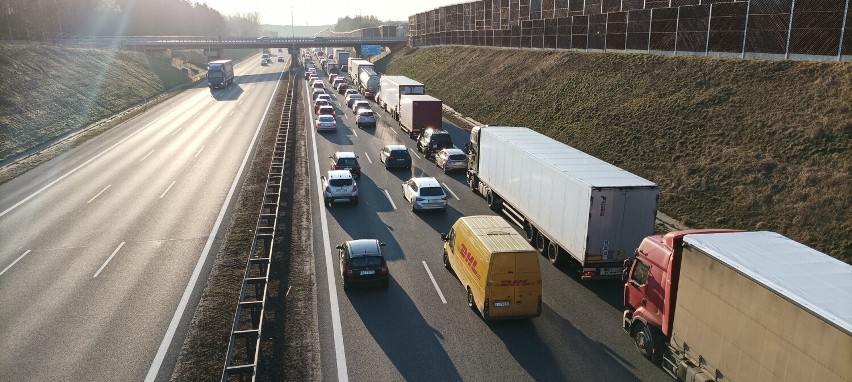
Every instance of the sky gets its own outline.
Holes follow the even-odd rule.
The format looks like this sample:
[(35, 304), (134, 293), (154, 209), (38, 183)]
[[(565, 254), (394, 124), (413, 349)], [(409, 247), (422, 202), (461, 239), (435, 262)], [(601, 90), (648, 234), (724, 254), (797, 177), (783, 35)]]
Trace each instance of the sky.
[(337, 19), (347, 16), (368, 15), (376, 16), (379, 20), (407, 20), (410, 15), (422, 12), (446, 5), (468, 2), (472, 0), (429, 0), (425, 1), (417, 0), (303, 0), (299, 1), (287, 0), (195, 0), (200, 3), (204, 3), (225, 15), (258, 11), (262, 24), (285, 25), (291, 25), (291, 7), (295, 25), (328, 25), (336, 23)]

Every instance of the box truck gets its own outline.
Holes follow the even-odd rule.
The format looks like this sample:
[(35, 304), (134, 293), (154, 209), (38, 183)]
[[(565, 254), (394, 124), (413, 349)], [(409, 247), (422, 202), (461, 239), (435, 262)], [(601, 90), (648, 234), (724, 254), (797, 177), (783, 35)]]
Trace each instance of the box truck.
[(349, 72), (350, 78), (352, 78), (353, 84), (365, 98), (370, 98), (374, 97), (378, 90), (380, 77), (378, 73), (376, 72), (373, 64), (368, 61), (360, 59), (350, 59), (349, 66)]
[(336, 49), (334, 53), (334, 60), (341, 66), (340, 70), (344, 72), (348, 72), (348, 64), (349, 52), (343, 49)]
[(633, 337), (640, 352), (678, 380), (694, 382), (728, 381), (852, 381), (852, 266), (774, 232), (748, 232), (724, 230), (691, 230), (651, 236), (643, 240), (625, 275), (623, 328)]
[(500, 216), (469, 216), (458, 219), (447, 234), (441, 234), (443, 242), (443, 262), (445, 267), (456, 275), (466, 291), (468, 306), (479, 312), (483, 319), (488, 320), (526, 318), (539, 317), (542, 311), (542, 282), (537, 252)]
[(385, 75), (380, 78), (379, 94), (377, 100), (382, 108), (389, 112), (395, 120), (399, 120), (399, 111), (400, 97), (404, 95), (425, 95), (425, 85), (421, 83), (404, 76), (393, 76)]
[(414, 139), (422, 132), (428, 128), (441, 129), (442, 125), (442, 101), (429, 95), (404, 95), (400, 97), (399, 116), (398, 121), (402, 130), (407, 131), (410, 138)]
[(234, 76), (233, 63), (231, 60), (218, 60), (216, 61), (212, 61), (208, 63), (207, 74), (208, 85), (211, 89), (216, 88), (225, 88), (230, 85), (233, 81)]
[(624, 260), (629, 259), (643, 238), (653, 233), (657, 205), (660, 189), (656, 184), (525, 127), (482, 126), (473, 128), (470, 136), (467, 178), (470, 188), (484, 196), (493, 211), (503, 211), (523, 227), (528, 241), (555, 265), (563, 264), (575, 266), (583, 279), (602, 278), (620, 278)]

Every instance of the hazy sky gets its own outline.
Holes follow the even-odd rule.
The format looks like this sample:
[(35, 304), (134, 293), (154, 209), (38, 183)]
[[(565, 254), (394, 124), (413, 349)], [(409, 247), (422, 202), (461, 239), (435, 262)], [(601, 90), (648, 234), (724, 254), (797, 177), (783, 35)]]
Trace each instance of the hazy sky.
[(430, 0), (426, 1), (412, 0), (306, 0), (297, 1), (289, 0), (198, 0), (217, 10), (224, 15), (258, 11), (262, 24), (291, 25), (291, 6), (295, 25), (326, 25), (335, 23), (338, 19), (346, 16), (367, 15), (372, 15), (382, 20), (407, 20), (408, 16), (445, 5), (469, 2), (464, 0)]

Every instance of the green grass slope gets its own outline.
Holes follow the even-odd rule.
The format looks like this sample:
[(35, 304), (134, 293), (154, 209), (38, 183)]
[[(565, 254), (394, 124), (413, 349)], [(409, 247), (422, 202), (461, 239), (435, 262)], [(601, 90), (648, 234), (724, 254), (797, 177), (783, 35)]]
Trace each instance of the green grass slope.
[(378, 69), (389, 74), (405, 75), (427, 84), (427, 92), (464, 114), (486, 124), (526, 126), (658, 183), (663, 188), (659, 209), (693, 227), (720, 227), (776, 231), (848, 262), (852, 262), (852, 64), (716, 59), (635, 54), (612, 54), (478, 48), (438, 47), (400, 50), (377, 63)]
[(33, 45), (13, 45), (1, 44), (0, 49), (0, 162), (16, 156), (123, 110), (173, 87), (190, 81), (186, 74), (159, 59), (137, 52), (132, 52)]

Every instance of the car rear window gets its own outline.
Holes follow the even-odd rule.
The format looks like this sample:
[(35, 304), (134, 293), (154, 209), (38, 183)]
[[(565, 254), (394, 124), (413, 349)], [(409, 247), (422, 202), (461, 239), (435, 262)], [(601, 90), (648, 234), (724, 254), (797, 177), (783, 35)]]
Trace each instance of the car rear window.
[(406, 150), (395, 150), (390, 152), (389, 156), (395, 158), (410, 158), (410, 153)]
[(352, 179), (330, 179), (329, 181), (329, 185), (334, 187), (338, 187), (351, 186), (352, 184)]
[(354, 166), (357, 162), (355, 158), (341, 158), (339, 159), (338, 160), (338, 165), (343, 166)]
[(465, 160), (466, 158), (467, 157), (463, 154), (452, 154), (454, 155), (450, 155), (449, 158), (451, 160)]
[(374, 115), (372, 111), (366, 111), (358, 113), (360, 114), (358, 115), (362, 116), (366, 116), (371, 117)]
[(350, 261), (351, 265), (356, 266), (377, 266), (381, 264), (381, 259), (379, 256), (371, 255), (365, 256), (353, 256)]
[(319, 121), (322, 122), (332, 122), (335, 120), (334, 117), (333, 117), (329, 115), (324, 115), (319, 117)]
[(420, 195), (423, 196), (444, 196), (443, 188), (439, 187), (422, 187), (424, 188), (420, 188)]
[(334, 112), (333, 108), (329, 107), (320, 107), (319, 112), (321, 114), (331, 114)]

